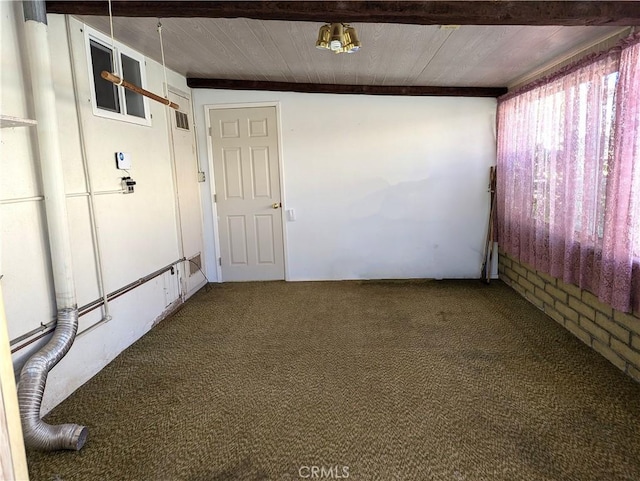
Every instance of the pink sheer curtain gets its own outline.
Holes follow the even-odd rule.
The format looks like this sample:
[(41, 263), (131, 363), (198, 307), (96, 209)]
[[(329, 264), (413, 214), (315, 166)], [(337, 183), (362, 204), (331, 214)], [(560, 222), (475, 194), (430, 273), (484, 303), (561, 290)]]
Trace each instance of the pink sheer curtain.
[(623, 306), (630, 301), (626, 293), (628, 285), (627, 276), (631, 276), (631, 305), (634, 310), (640, 311), (640, 36), (636, 35), (621, 51), (619, 78), (617, 92), (615, 135), (614, 140), (612, 177), (608, 185), (607, 200), (615, 207), (607, 210), (608, 215), (606, 225), (609, 229), (605, 234), (604, 250), (614, 261), (604, 265), (603, 272), (605, 283), (611, 291), (611, 303), (614, 307)]
[(640, 201), (640, 127), (640, 82), (639, 47), (637, 43), (591, 58), (523, 90), (501, 98), (498, 109), (498, 219), (499, 243), (506, 252), (542, 271), (593, 292), (603, 301), (620, 310), (628, 311), (639, 303)]

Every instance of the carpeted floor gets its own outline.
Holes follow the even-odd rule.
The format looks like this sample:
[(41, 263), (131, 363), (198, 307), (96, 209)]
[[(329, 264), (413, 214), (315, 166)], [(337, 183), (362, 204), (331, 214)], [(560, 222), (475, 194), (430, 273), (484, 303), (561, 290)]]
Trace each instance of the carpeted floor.
[(347, 479), (356, 481), (499, 480), (518, 481), (595, 481), (640, 480), (640, 386), (596, 354), (499, 281), (486, 286), (476, 281), (382, 282), (251, 283), (214, 285), (196, 295), (183, 308), (131, 347), (46, 417), (49, 423), (78, 422), (90, 427), (89, 441), (81, 452), (27, 453), (32, 480), (125, 480), (288, 481), (310, 479)]

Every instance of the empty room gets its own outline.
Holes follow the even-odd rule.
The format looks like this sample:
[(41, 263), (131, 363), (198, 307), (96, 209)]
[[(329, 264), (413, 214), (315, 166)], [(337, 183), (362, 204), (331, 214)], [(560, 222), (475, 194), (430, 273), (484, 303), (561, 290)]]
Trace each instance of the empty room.
[(628, 1), (83, 1), (0, 0), (0, 479), (43, 481), (137, 480), (268, 481), (336, 480), (373, 481), (630, 481), (640, 479), (640, 2)]

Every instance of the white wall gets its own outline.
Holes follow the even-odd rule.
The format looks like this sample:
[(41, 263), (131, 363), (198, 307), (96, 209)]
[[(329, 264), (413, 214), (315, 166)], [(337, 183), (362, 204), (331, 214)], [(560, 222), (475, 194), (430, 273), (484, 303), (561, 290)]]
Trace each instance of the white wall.
[[(110, 194), (96, 196), (96, 213), (104, 262), (106, 290), (111, 292), (179, 259), (174, 191), (165, 106), (151, 101), (152, 127), (94, 117), (91, 107), (88, 74), (82, 25), (71, 18), (70, 27), (87, 157), (95, 191), (119, 190), (122, 172), (117, 170), (113, 158), (115, 151), (130, 152), (134, 161), (130, 174), (138, 182), (134, 195)], [(14, 338), (55, 318), (55, 308), (42, 200), (11, 203), (7, 200), (41, 195), (35, 129), (13, 128), (1, 130), (0, 199), (1, 270), (10, 339)], [(48, 411), (101, 369), (123, 350), (149, 330), (153, 323), (179, 295), (177, 275), (167, 273), (111, 302), (112, 320), (78, 337), (70, 352), (50, 374), (42, 410)], [(82, 166), (81, 148), (71, 73), (71, 62), (64, 16), (49, 15), (49, 37), (54, 66), (54, 75), (72, 242), (74, 274), (79, 306), (99, 298), (96, 264), (94, 256), (87, 197), (81, 195), (87, 188)], [(20, 2), (0, 2), (2, 114), (32, 118), (31, 90), (22, 29), (22, 8)], [(149, 91), (163, 92), (162, 66), (147, 59), (146, 72)], [(18, 370), (31, 352), (43, 344), (43, 340), (14, 354), (14, 368)], [(79, 331), (83, 330), (102, 318), (99, 309), (81, 318)], [(188, 92), (184, 77), (168, 71), (169, 84)]]
[[(364, 96), (193, 89), (201, 165), (210, 167), (205, 130), (205, 109), (207, 105), (259, 102), (278, 102), (280, 106), (284, 180), (284, 209), (295, 209), (297, 221), (285, 223), (289, 280), (359, 279), (378, 278), (479, 278), (489, 208), (488, 179), (489, 166), (495, 163), (495, 99), (466, 98)], [(210, 253), (215, 244), (211, 198), (208, 193), (203, 196), (206, 250)], [(210, 254), (206, 272), (210, 279), (217, 279), (215, 260)], [(212, 181), (212, 173), (208, 171), (207, 180)]]

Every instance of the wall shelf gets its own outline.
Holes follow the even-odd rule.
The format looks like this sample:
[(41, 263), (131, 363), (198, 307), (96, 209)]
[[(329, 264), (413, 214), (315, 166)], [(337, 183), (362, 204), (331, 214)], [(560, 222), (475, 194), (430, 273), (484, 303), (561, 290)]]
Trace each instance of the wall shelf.
[(20, 127), (25, 126), (35, 126), (38, 122), (35, 120), (22, 118), (0, 114), (0, 128)]

